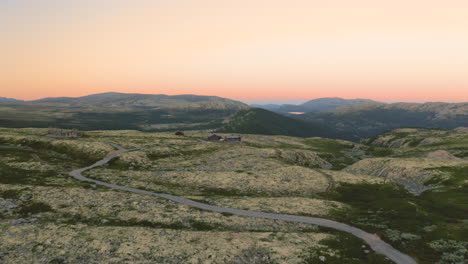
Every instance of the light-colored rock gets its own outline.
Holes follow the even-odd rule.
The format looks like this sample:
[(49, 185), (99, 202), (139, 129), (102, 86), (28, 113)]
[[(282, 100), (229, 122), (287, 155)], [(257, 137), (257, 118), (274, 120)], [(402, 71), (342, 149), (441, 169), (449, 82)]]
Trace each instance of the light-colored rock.
[(279, 151), (279, 156), (288, 162), (302, 166), (316, 168), (316, 167), (324, 169), (330, 169), (332, 168), (332, 164), (321, 158), (319, 156), (317, 153), (310, 151)]
[(448, 152), (444, 150), (438, 150), (436, 151), (430, 152), (427, 154), (427, 158), (434, 159), (434, 160), (451, 161), (461, 161), (463, 160), (459, 158), (454, 156)]

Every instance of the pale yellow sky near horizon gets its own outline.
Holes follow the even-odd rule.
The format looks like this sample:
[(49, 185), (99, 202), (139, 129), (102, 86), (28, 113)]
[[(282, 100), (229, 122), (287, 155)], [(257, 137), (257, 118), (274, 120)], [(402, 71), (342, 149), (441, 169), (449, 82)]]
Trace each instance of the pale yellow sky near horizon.
[(250, 101), (283, 99), (287, 100), (334, 96), (349, 98), (367, 98), (385, 101), (468, 101), (468, 1), (455, 0), (435, 1), (411, 0), (378, 1), (364, 0), (345, 1), (277, 0), (237, 0), (172, 0), (93, 0), (72, 1), (56, 0), (8, 0), (0, 3), (0, 96), (30, 99), (51, 96), (75, 96), (109, 91), (176, 94), (198, 94), (215, 95)]

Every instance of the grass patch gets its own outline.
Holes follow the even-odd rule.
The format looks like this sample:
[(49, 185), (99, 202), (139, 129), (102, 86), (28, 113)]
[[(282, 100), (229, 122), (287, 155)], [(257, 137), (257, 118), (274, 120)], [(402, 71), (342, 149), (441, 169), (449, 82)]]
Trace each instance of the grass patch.
[(206, 222), (193, 219), (191, 219), (190, 221), (189, 219), (190, 226), (194, 229), (198, 231), (204, 231), (221, 230), (225, 230), (225, 229), (221, 224), (211, 223)]
[(145, 220), (141, 220), (134, 218), (126, 220), (117, 219), (109, 217), (110, 218), (102, 218), (98, 217), (88, 218), (79, 214), (61, 213), (59, 217), (54, 217), (51, 221), (68, 224), (72, 225), (82, 223), (93, 226), (105, 226), (128, 227), (142, 227), (162, 229), (182, 230), (203, 231), (224, 231), (229, 230), (234, 231), (238, 231), (220, 224), (207, 222), (194, 219), (189, 219), (186, 221), (181, 221), (165, 223), (161, 222), (156, 222)]
[(438, 170), (450, 174), (450, 178), (445, 180), (443, 180), (440, 178), (434, 178), (426, 182), (426, 184), (435, 184), (437, 185), (442, 184), (446, 186), (454, 186), (462, 184), (468, 177), (468, 166), (462, 166), (460, 167), (441, 167), (430, 169), (433, 170)]
[(366, 245), (364, 241), (349, 234), (333, 232), (334, 236), (333, 238), (325, 239), (319, 242), (323, 247), (305, 249), (300, 256), (303, 264), (315, 264), (319, 263), (338, 264), (391, 264), (394, 263), (382, 255), (376, 254), (370, 250), (368, 246), (363, 248), (362, 245)]
[(23, 190), (2, 190), (4, 191), (0, 191), (0, 197), (4, 199), (19, 199), (21, 197), (22, 191)]
[(198, 157), (203, 155), (205, 154), (212, 153), (220, 149), (212, 146), (211, 148), (207, 148), (202, 150), (175, 150), (174, 152), (168, 153), (163, 153), (151, 152), (147, 154), (147, 157), (151, 160), (155, 160), (172, 157), (177, 157), (188, 156), (192, 158)]
[(409, 140), (409, 144), (407, 144), (411, 147), (416, 147), (425, 139), (423, 138), (413, 138)]
[(39, 185), (48, 185), (47, 180), (53, 177), (58, 177), (57, 172), (53, 171), (49, 171), (27, 170), (19, 168), (13, 168), (4, 163), (0, 163), (0, 183), (5, 184), (16, 184)]
[(394, 150), (389, 148), (385, 148), (375, 147), (372, 146), (368, 148), (366, 152), (368, 153), (366, 154), (376, 157), (384, 157), (389, 156), (394, 154)]
[(54, 210), (48, 204), (41, 202), (34, 202), (32, 203), (31, 203), (21, 207), (19, 211), (19, 214), (23, 216), (26, 216), (41, 213), (46, 212), (50, 212)]
[(417, 257), (420, 264), (432, 263), (442, 258), (442, 253), (434, 250), (429, 245), (430, 241), (444, 240), (467, 241), (468, 229), (464, 220), (468, 214), (468, 195), (468, 185), (443, 191), (437, 190), (426, 191), (420, 196), (414, 196), (406, 192), (402, 187), (388, 184), (343, 184), (336, 188), (334, 194), (329, 194), (332, 199), (352, 205), (352, 210), (336, 212), (331, 215), (336, 219), (357, 226), (369, 232), (377, 233), (387, 241), (404, 252)]

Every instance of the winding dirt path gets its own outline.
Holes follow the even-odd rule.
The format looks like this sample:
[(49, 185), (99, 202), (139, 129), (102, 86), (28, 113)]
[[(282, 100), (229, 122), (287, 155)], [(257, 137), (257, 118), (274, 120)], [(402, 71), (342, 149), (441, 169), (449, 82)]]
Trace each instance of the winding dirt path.
[(294, 215), (270, 213), (237, 209), (215, 206), (194, 201), (188, 199), (173, 195), (148, 191), (104, 182), (88, 178), (82, 175), (82, 172), (104, 165), (122, 153), (136, 149), (126, 149), (115, 144), (112, 144), (117, 150), (110, 153), (103, 159), (87, 167), (74, 170), (68, 174), (79, 181), (89, 182), (118, 190), (126, 191), (139, 194), (149, 195), (170, 200), (174, 202), (209, 211), (251, 217), (286, 221), (290, 222), (305, 223), (326, 227), (349, 233), (363, 240), (377, 253), (384, 255), (393, 261), (398, 264), (418, 264), (411, 257), (399, 251), (379, 238), (377, 235), (368, 233), (363, 230), (353, 227), (349, 225), (327, 219)]

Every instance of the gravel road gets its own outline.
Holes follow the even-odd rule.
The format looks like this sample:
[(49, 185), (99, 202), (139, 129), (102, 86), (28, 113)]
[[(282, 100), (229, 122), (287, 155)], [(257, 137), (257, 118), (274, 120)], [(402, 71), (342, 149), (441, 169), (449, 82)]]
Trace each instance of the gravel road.
[(82, 172), (104, 165), (120, 154), (126, 152), (131, 151), (115, 144), (110, 144), (118, 150), (111, 153), (101, 160), (87, 167), (74, 170), (68, 174), (79, 181), (89, 182), (111, 188), (117, 190), (126, 191), (139, 194), (149, 195), (170, 200), (174, 202), (209, 211), (251, 217), (286, 221), (291, 222), (306, 223), (330, 228), (349, 233), (363, 240), (377, 253), (384, 255), (393, 261), (398, 264), (416, 264), (417, 262), (409, 256), (394, 248), (379, 238), (377, 235), (368, 233), (363, 230), (359, 229), (343, 223), (321, 218), (293, 215), (286, 214), (266, 213), (262, 212), (236, 209), (210, 205), (194, 201), (181, 197), (168, 194), (153, 192), (104, 182), (88, 178), (83, 176)]

